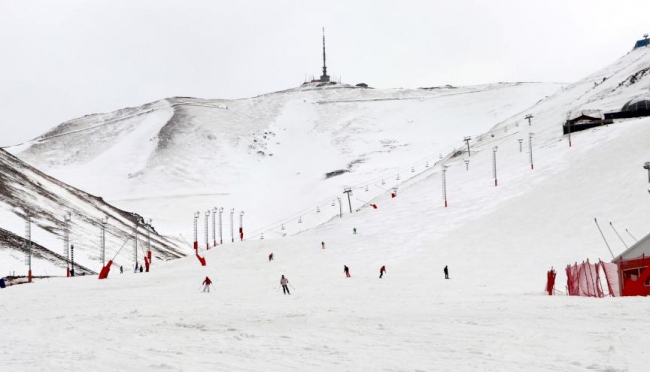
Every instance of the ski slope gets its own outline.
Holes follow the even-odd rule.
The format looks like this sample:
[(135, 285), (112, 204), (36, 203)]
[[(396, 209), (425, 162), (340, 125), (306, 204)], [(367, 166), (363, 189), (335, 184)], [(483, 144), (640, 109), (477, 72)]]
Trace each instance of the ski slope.
[[(450, 150), (437, 157), (419, 156), (418, 170), (412, 174), (406, 149), (395, 199), (388, 194), (397, 179), (384, 177), (386, 190), (373, 194), (372, 187), (380, 187), (385, 168), (355, 170), (365, 174), (352, 196), (365, 200), (339, 216), (327, 197), (323, 206), (332, 212), (322, 223), (301, 228), (318, 212), (303, 216), (304, 223), (262, 229), (266, 234), (201, 252), (209, 264), (202, 268), (194, 256), (156, 265), (150, 274), (114, 273), (104, 282), (91, 277), (42, 281), (1, 291), (0, 313), (13, 315), (0, 328), (8, 347), (0, 350), (0, 367), (27, 371), (79, 368), (102, 370), (353, 371), (646, 371), (650, 330), (645, 321), (649, 314), (646, 298), (578, 298), (543, 294), (547, 269), (558, 269), (557, 290), (564, 291), (564, 265), (583, 260), (606, 260), (611, 256), (593, 221), (598, 218), (614, 255), (626, 249), (607, 222), (640, 238), (650, 225), (647, 172), (641, 167), (649, 155), (650, 118), (631, 119), (572, 134), (572, 148), (560, 129), (568, 113), (586, 109), (614, 110), (650, 89), (650, 77), (644, 75), (631, 84), (629, 78), (650, 66), (650, 50), (634, 50), (608, 67), (501, 121), (472, 140), (469, 170), (465, 168), (466, 153)], [(291, 297), (279, 292), (280, 275), (286, 275), (293, 287)], [(211, 294), (200, 293), (200, 284), (207, 274), (216, 283)], [(442, 165), (446, 166), (448, 208), (442, 203)], [(498, 187), (493, 178), (493, 146), (498, 146), (496, 156)], [(290, 195), (309, 199), (308, 188)], [(533, 170), (527, 150), (532, 133)], [(445, 280), (441, 269), (448, 264), (451, 280)], [(291, 103), (287, 112), (299, 111), (300, 101)], [(342, 265), (350, 266), (352, 278), (345, 278)], [(523, 119), (526, 114), (535, 116), (530, 127)], [(635, 240), (629, 235), (621, 236), (627, 246)], [(388, 267), (383, 279), (378, 278), (381, 265)], [(288, 206), (275, 215), (291, 215)], [(49, 305), (47, 313), (33, 299)], [(201, 226), (199, 247), (205, 246)], [(276, 260), (266, 261), (272, 251)], [(296, 145), (307, 139), (297, 136)], [(517, 139), (524, 139), (522, 152)], [(395, 176), (396, 167), (386, 171)]]
[[(401, 183), (389, 181), (399, 173), (406, 179), (413, 163), (418, 165), (417, 173), (423, 171), (426, 157), (432, 164), (443, 154), (463, 145), (463, 136), (481, 132), (558, 90), (561, 84), (531, 83), (503, 83), (470, 87), (427, 89), (362, 89), (346, 85), (324, 86), (308, 85), (280, 92), (239, 100), (208, 100), (192, 98), (172, 98), (107, 114), (91, 115), (64, 123), (33, 141), (7, 149), (28, 163), (74, 186), (102, 196), (109, 202), (127, 210), (134, 210), (155, 220), (159, 231), (176, 237), (179, 232), (191, 240), (193, 213), (216, 207), (245, 212), (245, 232), (258, 234), (267, 226), (293, 225), (304, 214), (304, 225), (289, 227), (291, 234), (327, 221), (336, 213), (315, 214), (316, 208), (325, 209), (347, 187), (365, 187), (369, 181), (385, 175), (387, 184), (372, 188), (361, 200), (376, 196)], [(340, 176), (326, 178), (326, 172), (345, 171)], [(353, 209), (359, 208), (364, 202), (353, 198)]]

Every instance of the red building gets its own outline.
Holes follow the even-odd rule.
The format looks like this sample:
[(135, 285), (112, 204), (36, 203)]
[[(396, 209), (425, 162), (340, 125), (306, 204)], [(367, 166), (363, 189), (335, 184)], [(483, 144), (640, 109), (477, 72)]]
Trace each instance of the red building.
[(620, 288), (623, 296), (646, 296), (650, 295), (650, 234), (648, 234), (611, 261), (617, 264), (618, 268)]

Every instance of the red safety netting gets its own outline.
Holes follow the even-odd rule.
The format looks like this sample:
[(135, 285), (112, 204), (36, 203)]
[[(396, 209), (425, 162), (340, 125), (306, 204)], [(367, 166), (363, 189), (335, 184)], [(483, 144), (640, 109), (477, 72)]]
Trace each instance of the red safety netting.
[[(569, 265), (566, 269), (568, 294), (574, 296), (596, 297), (601, 298), (607, 296), (620, 296), (618, 273), (618, 265), (610, 263), (605, 263), (599, 260), (597, 264), (591, 264), (588, 260), (580, 264), (575, 263), (573, 266)], [(602, 282), (603, 278), (606, 283), (606, 291), (603, 290)]]

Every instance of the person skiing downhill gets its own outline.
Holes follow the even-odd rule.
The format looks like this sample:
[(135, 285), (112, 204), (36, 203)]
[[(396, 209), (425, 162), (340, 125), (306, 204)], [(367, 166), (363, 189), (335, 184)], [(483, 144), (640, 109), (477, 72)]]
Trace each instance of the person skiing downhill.
[(344, 266), (344, 272), (346, 276), (346, 277), (350, 277), (350, 274), (349, 269), (345, 264)]
[(287, 286), (289, 282), (287, 278), (283, 277), (285, 276), (283, 274), (281, 277), (280, 283), (283, 289), (283, 293), (286, 295), (287, 294), (291, 295), (290, 294), (288, 286)]
[(444, 270), (445, 278), (445, 279), (449, 279), (448, 271), (448, 267), (446, 266), (445, 265), (443, 272)]
[(383, 265), (380, 269), (380, 277), (378, 278), (382, 278), (383, 274), (386, 273), (386, 267), (384, 266)]
[(122, 275), (123, 271), (123, 266), (120, 266), (120, 272)]
[(269, 257), (268, 255), (269, 261), (269, 262), (273, 260), (274, 256), (273, 253), (270, 253)]
[(212, 282), (207, 275), (206, 277), (202, 284), (204, 285), (203, 291), (201, 292), (210, 292), (210, 286), (212, 283)]
[(325, 244), (326, 243), (322, 242), (321, 241), (322, 249), (325, 249)]

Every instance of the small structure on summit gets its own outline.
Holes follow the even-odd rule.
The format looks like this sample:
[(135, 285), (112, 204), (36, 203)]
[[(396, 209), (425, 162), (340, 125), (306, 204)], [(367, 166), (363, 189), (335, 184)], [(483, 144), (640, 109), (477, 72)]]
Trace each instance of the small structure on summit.
[(642, 47), (646, 47), (650, 45), (650, 41), (648, 37), (648, 34), (644, 34), (643, 37), (643, 39), (637, 41), (633, 49), (641, 48)]
[(650, 96), (641, 96), (633, 99), (629, 101), (622, 107), (620, 112), (613, 112), (605, 114), (605, 119), (617, 119), (632, 118), (639, 117), (650, 116)]

